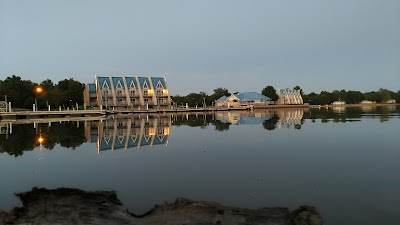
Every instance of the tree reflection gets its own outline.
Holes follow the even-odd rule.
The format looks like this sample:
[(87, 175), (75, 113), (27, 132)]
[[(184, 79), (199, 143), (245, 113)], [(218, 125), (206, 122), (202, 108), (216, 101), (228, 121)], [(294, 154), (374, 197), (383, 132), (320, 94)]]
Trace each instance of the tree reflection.
[(231, 124), (232, 123), (226, 122), (228, 123), (224, 123), (218, 120), (214, 120), (216, 121), (212, 121), (212, 123), (215, 127), (215, 130), (222, 132), (224, 131), (228, 131)]
[(0, 135), (0, 152), (15, 156), (20, 156), (26, 151), (30, 151), (39, 146), (46, 149), (51, 150), (58, 144), (62, 147), (74, 149), (86, 141), (84, 134), (84, 127), (82, 126), (77, 127), (76, 122), (68, 122), (64, 123), (52, 123), (50, 127), (46, 124), (37, 124), (35, 129), (32, 124), (25, 124), (13, 125), (12, 134), (6, 135)]
[(274, 115), (274, 116), (270, 118), (272, 119), (266, 120), (262, 123), (263, 128), (267, 130), (274, 130), (278, 127), (277, 126), (279, 119), (280, 118), (276, 115)]
[(32, 129), (32, 124), (21, 124), (23, 125), (14, 126), (12, 135), (4, 136), (6, 135), (0, 135), (0, 152), (2, 153), (7, 152), (9, 155), (16, 156), (16, 157), (22, 155), (24, 151), (30, 151), (34, 149), (37, 145), (36, 142), (36, 134), (35, 129)]

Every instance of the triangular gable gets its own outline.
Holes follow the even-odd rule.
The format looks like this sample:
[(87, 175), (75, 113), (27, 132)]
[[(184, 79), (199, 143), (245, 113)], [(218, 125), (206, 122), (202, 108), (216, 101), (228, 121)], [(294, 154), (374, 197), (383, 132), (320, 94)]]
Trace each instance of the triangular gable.
[(233, 95), (230, 96), (225, 100), (229, 101), (238, 100), (239, 101), (240, 100), (237, 96)]
[(143, 88), (149, 88), (147, 82), (148, 81), (144, 81), (143, 86)]
[(102, 87), (103, 88), (109, 88), (109, 86), (106, 80), (104, 80)]
[(119, 79), (116, 86), (116, 88), (123, 88), (121, 83)]
[(137, 136), (133, 137), (131, 137), (131, 140), (134, 142), (132, 143), (136, 143), (137, 139)]
[(120, 144), (123, 144), (124, 140), (124, 137), (118, 137), (118, 140)]
[(136, 86), (133, 80), (132, 80), (130, 84), (129, 88), (136, 88)]
[(144, 136), (144, 138), (146, 141), (147, 142), (151, 141), (150, 140), (151, 136)]
[(164, 136), (166, 135), (159, 135), (157, 136), (161, 143), (164, 139), (166, 137)]
[(106, 137), (108, 138), (103, 138), (103, 140), (107, 143), (105, 144), (109, 145), (109, 143), (111, 139), (112, 138)]
[(161, 88), (159, 89), (164, 88), (160, 80), (159, 80), (156, 86), (156, 88)]

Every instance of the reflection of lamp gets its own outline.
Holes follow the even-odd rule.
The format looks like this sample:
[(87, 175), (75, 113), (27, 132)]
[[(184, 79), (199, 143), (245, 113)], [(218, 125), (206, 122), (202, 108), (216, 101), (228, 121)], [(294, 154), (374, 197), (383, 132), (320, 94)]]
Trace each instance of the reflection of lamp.
[(44, 142), (45, 140), (42, 136), (41, 138), (41, 134), (37, 139), (37, 141), (41, 146)]

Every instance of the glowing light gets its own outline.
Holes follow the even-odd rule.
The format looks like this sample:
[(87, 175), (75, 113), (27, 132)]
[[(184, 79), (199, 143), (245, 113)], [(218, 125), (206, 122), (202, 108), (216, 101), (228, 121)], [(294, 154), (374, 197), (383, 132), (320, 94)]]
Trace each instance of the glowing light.
[(35, 93), (39, 93), (43, 92), (43, 88), (41, 87), (36, 87), (35, 91), (37, 92)]
[(37, 142), (40, 144), (44, 143), (45, 139), (42, 137), (40, 136), (37, 138)]

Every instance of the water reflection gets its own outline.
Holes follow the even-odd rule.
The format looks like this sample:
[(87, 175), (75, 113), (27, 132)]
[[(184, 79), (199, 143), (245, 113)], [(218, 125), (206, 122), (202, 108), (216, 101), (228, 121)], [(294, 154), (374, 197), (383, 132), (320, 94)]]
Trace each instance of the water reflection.
[(167, 146), (172, 120), (168, 114), (167, 116), (161, 116), (153, 117), (145, 116), (145, 118), (131, 116), (121, 117), (112, 117), (99, 121), (89, 121), (85, 123), (85, 136), (87, 141), (91, 143), (96, 143), (98, 152), (108, 150), (113, 151), (117, 149), (126, 149), (135, 147), (139, 148), (146, 145), (150, 146), (163, 144)]
[(25, 151), (30, 151), (37, 147), (51, 150), (58, 144), (62, 147), (75, 149), (85, 142), (96, 144), (98, 153), (102, 151), (122, 149), (127, 150), (144, 146), (167, 145), (172, 126), (185, 126), (205, 128), (211, 126), (218, 131), (228, 131), (231, 125), (260, 125), (265, 129), (271, 131), (281, 128), (287, 128), (302, 129), (305, 119), (315, 123), (317, 119), (323, 123), (334, 122), (334, 123), (357, 122), (363, 117), (368, 118), (377, 118), (381, 122), (386, 122), (392, 117), (399, 117), (397, 106), (380, 107), (372, 106), (363, 106), (361, 107), (337, 107), (312, 109), (296, 108), (247, 111), (238, 111), (199, 113), (194, 114), (184, 113), (149, 115), (119, 115), (97, 120), (77, 121), (49, 122), (18, 124), (7, 122), (0, 122), (0, 153), (6, 152), (10, 155), (19, 156)]

